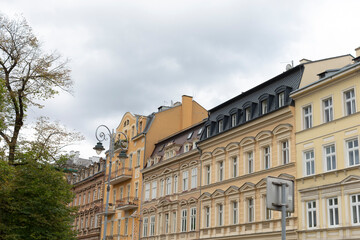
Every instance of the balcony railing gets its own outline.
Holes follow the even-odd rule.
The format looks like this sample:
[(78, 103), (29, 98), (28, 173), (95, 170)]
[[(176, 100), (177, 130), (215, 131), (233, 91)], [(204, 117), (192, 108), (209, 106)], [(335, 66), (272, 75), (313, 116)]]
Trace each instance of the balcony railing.
[(128, 210), (132, 209), (137, 208), (139, 203), (139, 199), (134, 197), (125, 197), (127, 198), (123, 198), (116, 201), (116, 209), (121, 210)]
[(128, 180), (132, 178), (132, 169), (130, 168), (121, 168), (116, 170), (111, 173), (110, 184), (114, 185), (124, 181)]
[[(109, 203), (108, 211), (108, 215), (116, 213), (115, 212), (115, 205), (111, 203)], [(102, 205), (100, 210), (100, 214), (105, 214), (106, 206), (106, 204), (105, 204), (103, 205)]]

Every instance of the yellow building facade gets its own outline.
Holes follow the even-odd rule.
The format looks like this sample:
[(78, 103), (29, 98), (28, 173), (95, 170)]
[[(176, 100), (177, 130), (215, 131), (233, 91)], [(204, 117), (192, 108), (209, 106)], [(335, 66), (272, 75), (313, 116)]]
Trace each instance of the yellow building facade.
[(296, 146), (297, 172), (296, 183), (298, 192), (297, 196), (298, 216), (298, 239), (360, 239), (360, 172), (359, 153), (360, 119), (360, 65), (359, 61), (360, 49), (357, 49), (357, 57), (353, 64), (340, 68), (328, 70), (321, 73), (316, 81), (310, 81), (304, 86), (291, 94), (296, 103)]
[[(139, 115), (135, 115), (129, 112), (125, 114), (116, 130), (117, 133), (122, 132), (126, 134), (128, 140), (127, 159), (121, 161), (117, 157), (121, 150), (115, 147), (115, 156), (112, 160), (112, 170), (109, 174), (109, 158), (107, 155), (106, 179), (110, 176), (110, 182), (111, 186), (110, 191), (109, 206), (106, 235), (106, 239), (113, 239), (130, 240), (139, 239), (139, 230), (141, 226), (141, 197), (143, 193), (143, 186), (142, 175), (140, 171), (144, 167), (145, 159), (149, 158), (157, 141), (167, 136), (190, 126), (195, 123), (200, 121), (207, 117), (207, 111), (189, 96), (183, 95), (181, 103), (177, 102), (170, 106), (163, 106), (159, 107), (158, 111), (147, 116)], [(102, 224), (102, 238), (104, 230)], [(104, 205), (106, 202), (106, 198), (104, 198)]]

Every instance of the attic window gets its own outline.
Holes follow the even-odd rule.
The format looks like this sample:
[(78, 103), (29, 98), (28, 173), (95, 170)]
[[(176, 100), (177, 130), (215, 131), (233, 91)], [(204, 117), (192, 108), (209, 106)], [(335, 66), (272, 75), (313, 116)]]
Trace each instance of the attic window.
[(198, 131), (197, 135), (200, 135), (202, 132), (203, 128), (200, 128)]
[(163, 151), (165, 144), (164, 144), (160, 147), (159, 152)]
[(188, 135), (187, 139), (190, 139), (192, 137), (193, 133), (194, 132), (190, 132)]

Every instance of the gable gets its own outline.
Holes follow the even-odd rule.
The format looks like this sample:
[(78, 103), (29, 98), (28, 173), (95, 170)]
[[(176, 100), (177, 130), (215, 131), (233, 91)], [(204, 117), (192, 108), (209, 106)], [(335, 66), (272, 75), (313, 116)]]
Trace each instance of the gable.
[(285, 132), (292, 131), (293, 127), (291, 124), (281, 124), (277, 126), (273, 129), (273, 134), (276, 135), (280, 134)]
[(239, 193), (239, 188), (235, 186), (230, 186), (225, 192), (226, 195), (236, 194)]
[(240, 188), (240, 191), (247, 191), (254, 190), (255, 188), (255, 184), (248, 182), (244, 183)]
[(257, 134), (255, 138), (257, 141), (264, 140), (262, 139), (267, 139), (272, 137), (272, 132), (268, 130), (264, 131), (262, 131)]
[(212, 156), (210, 152), (205, 152), (201, 155), (200, 160), (203, 160), (210, 159)]
[(225, 148), (223, 147), (219, 147), (215, 149), (212, 153), (213, 156), (217, 156), (225, 153)]
[(207, 192), (204, 193), (197, 199), (202, 200), (210, 200), (211, 198), (211, 194)]
[(239, 149), (239, 143), (237, 142), (233, 142), (229, 143), (226, 147), (226, 151), (230, 151), (235, 149)]
[(223, 197), (224, 195), (224, 191), (219, 189), (217, 189), (217, 191), (216, 189), (212, 195), (211, 193), (211, 197), (214, 198), (219, 197)]
[(243, 138), (240, 142), (240, 146), (244, 146), (255, 143), (255, 138), (253, 137), (247, 137)]
[(358, 182), (360, 181), (360, 176), (352, 175), (349, 176), (345, 178), (345, 179), (341, 181), (341, 184), (345, 184), (349, 183)]
[(267, 184), (266, 183), (266, 178), (263, 178), (263, 179), (259, 181), (256, 185), (256, 188), (265, 188)]

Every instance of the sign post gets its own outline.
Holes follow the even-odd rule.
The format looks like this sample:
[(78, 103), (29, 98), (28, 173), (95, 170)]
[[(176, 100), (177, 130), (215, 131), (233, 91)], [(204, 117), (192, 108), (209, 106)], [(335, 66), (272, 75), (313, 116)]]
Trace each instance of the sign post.
[(281, 220), (282, 226), (282, 240), (286, 240), (286, 212), (294, 212), (294, 182), (291, 180), (280, 178), (271, 177), (267, 177), (267, 184), (266, 207), (276, 211), (281, 211), (282, 221)]

